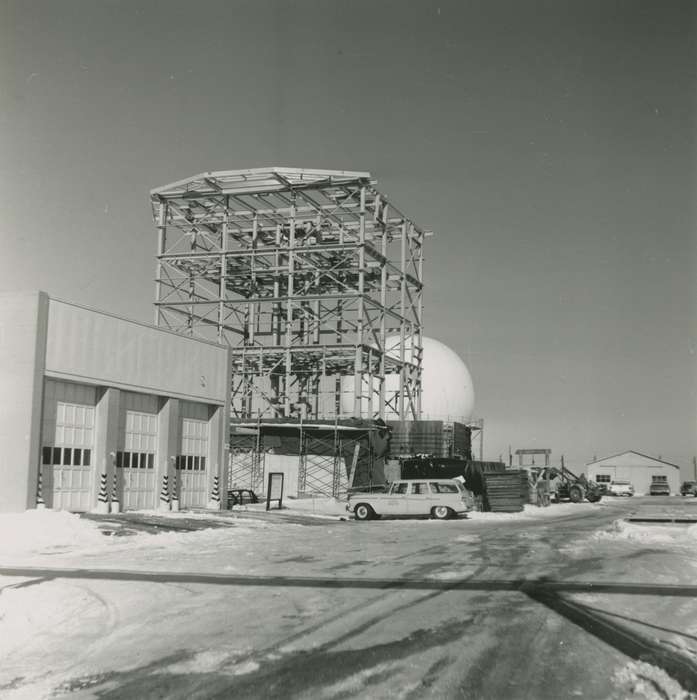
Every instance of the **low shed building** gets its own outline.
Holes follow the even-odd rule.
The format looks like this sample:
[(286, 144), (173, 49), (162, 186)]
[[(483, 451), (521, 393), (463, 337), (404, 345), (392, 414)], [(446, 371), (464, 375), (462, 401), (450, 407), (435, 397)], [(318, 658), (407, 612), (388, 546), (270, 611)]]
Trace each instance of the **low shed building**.
[(226, 480), (227, 417), (229, 413), (230, 364), (228, 348), (48, 297), (44, 292), (0, 294), (0, 467), (0, 512), (26, 510), (42, 500), (50, 508), (89, 512), (101, 501), (115, 500), (124, 509), (149, 509), (176, 497), (182, 507), (206, 507)]
[(620, 454), (591, 462), (587, 464), (587, 474), (589, 478), (601, 484), (608, 484), (614, 481), (628, 481), (632, 484), (637, 495), (648, 494), (652, 483), (664, 483), (668, 485), (671, 494), (679, 494), (680, 484), (680, 470), (679, 466), (633, 451), (628, 451)]

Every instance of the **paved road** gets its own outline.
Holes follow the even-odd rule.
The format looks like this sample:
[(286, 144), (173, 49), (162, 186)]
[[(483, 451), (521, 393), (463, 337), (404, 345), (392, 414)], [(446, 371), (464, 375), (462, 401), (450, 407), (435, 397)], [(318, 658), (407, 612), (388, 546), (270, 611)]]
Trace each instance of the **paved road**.
[[(696, 613), (697, 585), (677, 585), (654, 573), (662, 552), (594, 544), (595, 533), (622, 515), (660, 507), (673, 508), (676, 502), (634, 498), (611, 501), (601, 508), (564, 517), (530, 521), (422, 521), (335, 522), (318, 528), (296, 526), (258, 543), (254, 551), (235, 551), (235, 573), (227, 574), (219, 559), (211, 571), (112, 571), (105, 568), (67, 572), (44, 570), (43, 576), (80, 578), (97, 587), (106, 581), (125, 586), (150, 582), (167, 601), (172, 616), (165, 618), (153, 613), (141, 626), (158, 621), (163, 634), (158, 653), (151, 637), (136, 622), (123, 620), (108, 631), (114, 645), (142, 646), (142, 662), (76, 679), (63, 688), (81, 697), (118, 698), (456, 698), (560, 700), (564, 698), (627, 698), (627, 690), (617, 687), (612, 675), (634, 660), (644, 659), (678, 679), (686, 688), (697, 692), (697, 666), (664, 640), (678, 639), (682, 632), (670, 619)], [(170, 592), (184, 586), (188, 592), (180, 600)], [(0, 573), (23, 575), (18, 570)]]

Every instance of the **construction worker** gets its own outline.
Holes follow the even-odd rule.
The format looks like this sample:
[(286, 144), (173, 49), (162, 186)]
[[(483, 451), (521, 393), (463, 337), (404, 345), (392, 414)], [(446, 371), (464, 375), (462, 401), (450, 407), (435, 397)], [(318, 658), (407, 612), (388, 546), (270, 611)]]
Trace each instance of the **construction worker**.
[(538, 477), (536, 484), (537, 505), (541, 507), (548, 507), (550, 504), (550, 495), (549, 480), (543, 477), (543, 472)]

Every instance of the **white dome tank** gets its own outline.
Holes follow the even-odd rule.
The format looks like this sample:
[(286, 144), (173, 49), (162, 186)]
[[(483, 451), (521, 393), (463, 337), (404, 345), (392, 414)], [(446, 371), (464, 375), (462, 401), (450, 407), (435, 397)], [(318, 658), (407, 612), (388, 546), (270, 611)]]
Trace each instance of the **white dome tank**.
[[(475, 395), (472, 379), (467, 366), (455, 351), (439, 341), (428, 337), (423, 337), (422, 342), (423, 349), (421, 415), (421, 420), (437, 420), (466, 422), (470, 420), (473, 412)], [(341, 406), (342, 414), (350, 416), (353, 412), (353, 402), (354, 396), (353, 377), (344, 377), (342, 381), (342, 395)], [(399, 389), (399, 375), (391, 374), (386, 377), (386, 399), (395, 396)], [(386, 348), (390, 348), (399, 345), (399, 336), (389, 336), (386, 341)], [(398, 420), (396, 412), (387, 408), (385, 420)], [(367, 403), (364, 397), (362, 404), (362, 417), (368, 418)], [(367, 395), (368, 383), (366, 378), (363, 383), (363, 393)], [(411, 344), (411, 340), (407, 338), (406, 343), (407, 357)], [(399, 352), (387, 350), (390, 355), (397, 356)]]

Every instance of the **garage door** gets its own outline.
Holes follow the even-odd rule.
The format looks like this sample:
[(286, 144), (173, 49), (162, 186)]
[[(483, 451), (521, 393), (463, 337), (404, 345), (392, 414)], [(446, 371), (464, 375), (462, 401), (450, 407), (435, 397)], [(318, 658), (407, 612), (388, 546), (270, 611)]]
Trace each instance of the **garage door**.
[(90, 387), (47, 380), (44, 405), (42, 460), (43, 466), (44, 497), (51, 508), (75, 511), (88, 511), (92, 504), (92, 457), (94, 433), (95, 391)]
[(180, 507), (205, 507), (207, 502), (207, 470), (206, 457), (208, 453), (208, 421), (194, 418), (182, 418), (182, 448), (176, 464), (179, 476), (180, 502)]
[(136, 510), (149, 509), (155, 507), (155, 454), (157, 434), (157, 416), (147, 412), (125, 410), (124, 449), (117, 452), (117, 477), (122, 493), (122, 502), (124, 510)]

